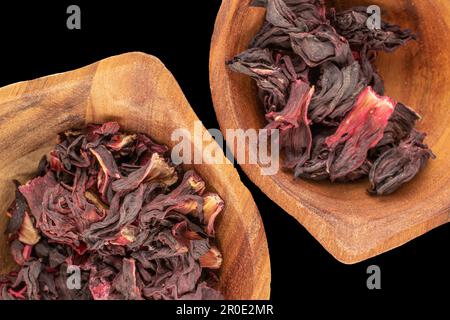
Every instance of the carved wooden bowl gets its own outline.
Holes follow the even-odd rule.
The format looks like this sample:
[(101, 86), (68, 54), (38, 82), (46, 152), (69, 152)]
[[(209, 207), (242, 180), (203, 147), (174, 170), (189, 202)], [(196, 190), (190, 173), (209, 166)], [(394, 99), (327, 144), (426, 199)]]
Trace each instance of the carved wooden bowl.
[[(415, 108), (424, 117), (418, 127), (429, 134), (427, 141), (437, 156), (416, 179), (391, 196), (374, 198), (366, 195), (367, 181), (349, 184), (316, 183), (303, 180), (294, 181), (291, 173), (281, 172), (274, 176), (261, 176), (258, 165), (242, 165), (245, 172), (269, 197), (307, 228), (310, 233), (337, 259), (345, 263), (356, 263), (399, 246), (449, 221), (450, 201), (450, 86), (447, 76), (450, 65), (450, 46), (448, 39), (450, 28), (450, 2), (446, 0), (342, 0), (344, 1), (327, 1), (339, 9), (346, 9), (352, 6), (376, 4), (381, 6), (382, 19), (413, 30), (419, 35), (419, 40), (392, 54), (382, 54), (378, 59), (377, 65), (386, 82), (387, 94)], [(265, 8), (250, 8), (250, 0), (223, 0), (216, 23), (210, 59), (210, 78), (215, 110), (222, 130), (229, 128), (261, 128), (265, 126), (264, 115), (257, 97), (255, 84), (247, 77), (230, 71), (224, 63), (248, 47), (249, 43), (261, 26), (265, 15)]]
[[(14, 189), (11, 179), (18, 179), (23, 183), (35, 175), (39, 158), (50, 150), (56, 141), (56, 134), (73, 127), (79, 127), (91, 122), (100, 123), (111, 120), (119, 122), (125, 130), (147, 133), (157, 141), (172, 147), (171, 134), (174, 129), (185, 128), (192, 133), (197, 118), (173, 76), (157, 58), (141, 53), (130, 53), (106, 59), (78, 70), (26, 82), (17, 83), (0, 89), (0, 273), (6, 273), (14, 267), (9, 251), (6, 237), (4, 233), (7, 220), (5, 213), (14, 196)], [(232, 165), (204, 165), (192, 166), (205, 180), (210, 190), (218, 193), (226, 203), (226, 208), (218, 222), (217, 238), (224, 260), (220, 273), (220, 287), (227, 299), (268, 299), (270, 294), (270, 266), (268, 249), (264, 229), (258, 211), (250, 193), (244, 186)], [(222, 156), (221, 149), (216, 146)]]

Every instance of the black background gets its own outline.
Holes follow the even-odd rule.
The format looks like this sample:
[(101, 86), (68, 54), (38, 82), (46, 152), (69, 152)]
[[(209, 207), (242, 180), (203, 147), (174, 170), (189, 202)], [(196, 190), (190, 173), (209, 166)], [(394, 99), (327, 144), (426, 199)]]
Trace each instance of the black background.
[[(77, 68), (109, 56), (131, 51), (142, 51), (159, 57), (175, 76), (192, 106), (207, 128), (218, 128), (209, 91), (209, 50), (214, 22), (220, 4), (219, 0), (167, 1), (128, 1), (116, 3), (95, 1), (42, 1), (32, 4), (22, 2), (12, 5), (0, 5), (1, 58), (0, 63), (0, 86)], [(450, 286), (449, 241), (450, 225), (443, 226), (399, 248), (360, 264), (349, 266), (339, 263), (321, 247), (317, 241), (298, 223), (270, 200), (239, 170), (242, 179), (253, 195), (263, 217), (270, 249), (272, 272), (272, 297), (280, 312), (285, 313), (288, 309), (297, 310), (317, 299), (342, 302), (341, 308), (349, 308), (356, 302), (376, 306), (393, 301), (403, 296), (428, 297), (441, 291), (447, 299)], [(69, 4), (79, 4), (82, 12), (82, 30), (69, 31), (66, 27), (66, 10)], [(367, 267), (374, 264), (380, 266), (382, 273), (382, 290), (371, 291), (366, 288)]]

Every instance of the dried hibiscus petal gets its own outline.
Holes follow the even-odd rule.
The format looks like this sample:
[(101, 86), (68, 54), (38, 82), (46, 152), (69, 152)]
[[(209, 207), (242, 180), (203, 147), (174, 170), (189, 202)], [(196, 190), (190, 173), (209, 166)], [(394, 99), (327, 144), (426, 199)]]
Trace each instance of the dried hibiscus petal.
[(108, 148), (114, 151), (119, 151), (133, 143), (137, 138), (137, 135), (116, 135), (111, 138), (111, 140), (107, 145)]
[(134, 259), (123, 259), (123, 264), (121, 272), (117, 275), (112, 284), (113, 288), (119, 292), (123, 295), (125, 299), (130, 300), (137, 300), (142, 299), (141, 295), (140, 290), (137, 286), (136, 277), (136, 268)]
[(371, 184), (370, 193), (377, 195), (387, 195), (393, 193), (400, 187), (414, 178), (426, 164), (429, 159), (435, 157), (431, 150), (423, 142), (426, 135), (415, 130), (413, 130), (409, 136), (396, 147), (389, 149), (378, 158), (371, 169), (369, 177)]
[(110, 296), (111, 288), (112, 287), (110, 282), (103, 278), (99, 278), (92, 276), (91, 277), (89, 281), (89, 286), (90, 292), (94, 300), (109, 300)]
[(314, 30), (310, 32), (290, 33), (292, 50), (300, 56), (310, 68), (319, 66), (325, 62), (330, 61), (337, 63), (339, 65), (347, 65), (353, 61), (353, 59), (350, 47), (346, 39), (342, 37), (330, 26), (326, 24), (321, 24)]
[[(368, 151), (376, 146), (382, 138), (389, 119), (393, 112), (395, 107), (394, 101), (387, 97), (382, 97), (376, 94), (371, 87), (367, 87), (360, 95), (353, 109), (343, 121), (337, 130), (335, 134), (326, 139), (326, 143), (330, 149), (332, 155), (329, 157), (327, 165), (331, 180), (333, 181), (346, 176), (353, 171), (361, 167), (367, 159)], [(342, 150), (338, 156), (336, 151), (340, 144), (344, 146)]]
[(166, 184), (169, 186), (175, 183), (178, 179), (174, 168), (169, 166), (164, 159), (160, 157), (157, 153), (154, 153), (150, 161), (146, 165), (132, 173), (127, 177), (114, 181), (112, 185), (112, 189), (116, 192), (125, 191), (130, 191), (136, 189), (142, 182), (147, 181), (155, 181), (157, 180)]
[(237, 72), (245, 74), (251, 77), (256, 81), (258, 88), (264, 93), (262, 94), (270, 96), (264, 99), (270, 99), (270, 103), (266, 101), (266, 110), (277, 110), (286, 103), (286, 96), (289, 90), (290, 85), (290, 81), (288, 77), (279, 66), (277, 66), (272, 54), (268, 49), (262, 49), (256, 48), (254, 49), (249, 49), (228, 62), (227, 63), (231, 69)]
[(286, 28), (290, 28), (298, 26), (296, 22), (297, 17), (292, 11), (286, 4), (283, 0), (269, 0), (267, 4), (267, 13), (266, 20), (273, 25), (277, 27)]
[(117, 133), (120, 129), (120, 125), (116, 122), (107, 122), (98, 127), (93, 130), (94, 135), (95, 134), (101, 135), (103, 136), (108, 135), (112, 135)]
[(19, 295), (15, 297), (25, 299), (23, 295), (25, 291), (28, 299), (33, 300), (40, 300), (39, 291), (39, 287), (38, 278), (42, 268), (42, 263), (38, 260), (31, 260), (26, 262), (18, 274), (14, 284), (11, 285), (11, 289), (10, 293), (14, 294), (17, 292), (13, 289), (20, 288), (24, 285), (25, 290), (21, 290)]
[(44, 195), (47, 190), (56, 187), (57, 183), (52, 172), (48, 172), (45, 176), (36, 178), (32, 180), (26, 184), (19, 187), (20, 192), (23, 194), (27, 201), (29, 207), (34, 218), (38, 221), (40, 217), (43, 210), (43, 201)]
[(382, 139), (377, 145), (377, 149), (385, 149), (386, 147), (390, 147), (398, 145), (400, 141), (407, 137), (411, 133), (414, 128), (416, 123), (421, 117), (413, 110), (407, 106), (398, 102), (393, 113), (389, 120)]
[[(314, 136), (313, 145), (313, 149), (311, 157), (307, 162), (302, 165), (297, 166), (294, 173), (296, 178), (300, 177), (316, 181), (320, 181), (330, 179), (330, 173), (328, 169), (328, 159), (333, 156), (337, 157), (342, 153), (344, 145), (339, 145), (332, 155), (329, 148), (326, 143), (326, 140), (331, 134), (332, 129), (327, 128)], [(336, 181), (341, 182), (349, 182), (357, 180), (367, 176), (371, 168), (371, 164), (369, 160), (366, 160), (360, 167), (342, 177), (336, 178)]]
[(132, 225), (128, 225), (128, 226), (123, 227), (120, 231), (118, 236), (114, 239), (110, 241), (111, 244), (120, 246), (124, 246), (132, 244), (135, 241), (139, 231), (138, 227)]
[(16, 187), (15, 194), (16, 199), (14, 204), (9, 213), (10, 215), (10, 219), (7, 226), (6, 233), (13, 234), (17, 233), (23, 224), (26, 212), (27, 206), (26, 199), (22, 194), (19, 189), (20, 183), (17, 181), (13, 181)]
[(59, 185), (54, 188), (49, 190), (45, 193), (42, 201), (43, 205), (43, 212), (38, 221), (37, 226), (47, 238), (57, 242), (62, 243), (76, 247), (80, 246), (80, 238), (77, 229), (76, 217), (72, 215), (70, 207), (72, 206), (71, 202), (72, 200), (71, 193)]
[(309, 116), (312, 121), (316, 123), (337, 126), (353, 107), (356, 100), (363, 89), (367, 86), (365, 78), (362, 75), (360, 65), (356, 61), (348, 66), (341, 69), (333, 63), (327, 62), (321, 66), (321, 70), (322, 74), (318, 83), (318, 88), (312, 99), (309, 111)]
[(224, 201), (216, 194), (207, 194), (203, 197), (204, 201), (203, 208), (203, 212), (204, 220), (207, 226), (206, 231), (208, 235), (212, 236), (215, 234), (214, 225), (215, 220), (219, 214), (220, 214), (224, 207)]
[(308, 118), (308, 110), (311, 99), (314, 93), (314, 88), (311, 88), (305, 83), (299, 80), (292, 84), (289, 100), (285, 108), (280, 112), (274, 112), (270, 113), (266, 116), (270, 123), (266, 127), (267, 130), (278, 129), (280, 130), (281, 147), (285, 150), (286, 158), (285, 167), (292, 168), (307, 161), (310, 156), (312, 145), (312, 136), (310, 128), (310, 121)]
[(312, 30), (322, 23), (326, 22), (325, 12), (325, 8), (323, 0), (257, 0), (252, 2), (252, 6), (262, 6), (267, 8), (266, 22), (261, 30), (255, 38), (252, 46), (262, 47), (271, 46), (289, 47), (289, 33), (294, 31), (301, 32)]
[(295, 177), (298, 178), (300, 177), (316, 181), (320, 181), (329, 179), (329, 173), (327, 170), (327, 164), (328, 158), (330, 153), (328, 147), (325, 142), (326, 139), (331, 133), (329, 129), (318, 134), (314, 135), (312, 151), (310, 159), (303, 164), (296, 166), (295, 171)]
[(10, 247), (11, 254), (15, 262), (19, 265), (24, 265), (27, 260), (29, 259), (31, 252), (31, 248), (33, 247), (29, 245), (25, 245), (18, 240), (16, 239), (11, 242)]
[(220, 252), (217, 248), (213, 247), (209, 250), (209, 251), (200, 257), (200, 265), (205, 268), (214, 269), (219, 269), (222, 263), (222, 256)]
[(90, 150), (94, 155), (97, 159), (101, 166), (105, 175), (119, 179), (121, 178), (121, 176), (113, 156), (109, 150), (105, 147), (105, 146), (101, 145), (96, 148), (91, 148)]

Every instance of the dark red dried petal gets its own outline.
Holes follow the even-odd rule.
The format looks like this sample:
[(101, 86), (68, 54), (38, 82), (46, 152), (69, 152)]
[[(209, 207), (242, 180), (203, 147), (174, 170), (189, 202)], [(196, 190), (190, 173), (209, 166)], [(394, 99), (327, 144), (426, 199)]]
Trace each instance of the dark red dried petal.
[(126, 191), (130, 191), (136, 189), (142, 182), (147, 181), (160, 181), (165, 183), (170, 186), (175, 183), (177, 179), (175, 170), (166, 163), (163, 158), (160, 157), (158, 153), (154, 153), (150, 162), (145, 166), (131, 173), (128, 177), (122, 178), (117, 180), (112, 183), (112, 188), (115, 192)]
[(20, 183), (17, 181), (13, 181), (16, 187), (15, 194), (15, 203), (14, 208), (11, 212), (11, 216), (8, 222), (6, 230), (7, 234), (16, 234), (22, 226), (28, 206), (25, 198), (22, 194), (19, 189)]
[(114, 278), (113, 285), (114, 289), (121, 293), (125, 299), (130, 300), (138, 300), (142, 299), (141, 295), (140, 290), (137, 286), (136, 277), (136, 267), (134, 259), (123, 259), (123, 265), (122, 269), (115, 279)]
[(25, 185), (19, 187), (20, 192), (23, 194), (26, 199), (32, 214), (37, 221), (39, 221), (43, 210), (43, 200), (45, 192), (49, 189), (54, 188), (57, 184), (52, 172), (48, 172), (44, 177), (39, 177), (32, 180)]
[(397, 146), (387, 150), (376, 160), (370, 172), (369, 178), (371, 183), (371, 187), (368, 192), (375, 195), (387, 195), (393, 193), (406, 183), (412, 180), (423, 168), (431, 157), (434, 160), (435, 156), (429, 148), (423, 143), (426, 135), (415, 130), (413, 130), (409, 136)]
[(353, 58), (349, 44), (346, 39), (342, 37), (329, 25), (325, 24), (321, 24), (315, 29), (310, 32), (306, 32), (290, 33), (292, 50), (300, 56), (310, 68), (314, 68), (328, 61), (331, 61), (343, 66), (350, 64), (353, 60)]
[(103, 135), (112, 135), (117, 133), (120, 129), (120, 125), (116, 122), (108, 122), (101, 125), (101, 126), (93, 131), (94, 134)]
[(110, 151), (105, 147), (105, 146), (101, 145), (95, 148), (91, 148), (90, 150), (94, 155), (97, 159), (104, 173), (109, 176), (120, 180), (121, 176), (114, 158)]
[(292, 168), (307, 161), (310, 157), (312, 145), (312, 135), (310, 127), (310, 121), (308, 118), (308, 110), (311, 99), (314, 93), (314, 88), (310, 88), (309, 85), (300, 80), (292, 84), (290, 97), (286, 106), (281, 112), (273, 112), (266, 115), (267, 119), (271, 122), (264, 128), (268, 130), (280, 129), (280, 141), (281, 147), (286, 153), (286, 160), (284, 166), (288, 168)]
[[(376, 146), (382, 138), (389, 119), (393, 113), (396, 103), (390, 98), (377, 95), (371, 87), (367, 87), (360, 95), (353, 109), (343, 121), (337, 130), (335, 134), (326, 139), (326, 143), (330, 149), (331, 155), (328, 160), (328, 170), (333, 181), (344, 177), (361, 167), (367, 159), (368, 151)], [(335, 154), (339, 145), (344, 146), (339, 155)]]

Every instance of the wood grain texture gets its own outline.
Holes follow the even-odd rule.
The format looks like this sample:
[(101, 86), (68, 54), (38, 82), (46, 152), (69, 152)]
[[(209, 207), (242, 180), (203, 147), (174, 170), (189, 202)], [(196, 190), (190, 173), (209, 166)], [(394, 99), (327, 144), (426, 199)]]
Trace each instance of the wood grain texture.
[[(354, 5), (378, 4), (382, 7), (382, 19), (413, 29), (419, 36), (419, 40), (392, 54), (380, 54), (377, 64), (386, 83), (387, 94), (415, 108), (424, 117), (417, 127), (429, 133), (427, 140), (439, 159), (430, 162), (426, 169), (413, 181), (391, 196), (374, 198), (366, 195), (367, 181), (350, 184), (319, 183), (302, 180), (294, 181), (291, 173), (281, 172), (274, 176), (266, 177), (260, 175), (260, 168), (256, 165), (241, 165), (253, 182), (274, 201), (295, 218), (339, 261), (349, 264), (356, 263), (397, 247), (437, 227), (450, 221), (450, 111), (450, 84), (446, 78), (450, 64), (450, 44), (447, 38), (450, 31), (450, 3), (446, 0), (345, 0), (327, 2), (341, 9), (346, 9)], [(256, 86), (248, 77), (232, 72), (226, 67), (225, 62), (248, 47), (249, 42), (261, 27), (265, 14), (265, 8), (250, 8), (250, 0), (223, 0), (216, 22), (212, 43), (210, 61), (210, 78), (215, 110), (222, 130), (229, 128), (261, 128), (265, 126), (263, 110), (257, 98)]]
[[(35, 175), (40, 157), (51, 149), (56, 142), (56, 134), (70, 128), (83, 126), (88, 123), (101, 123), (112, 120), (118, 121), (125, 130), (146, 133), (160, 143), (173, 147), (177, 143), (171, 140), (171, 133), (177, 128), (185, 128), (193, 135), (194, 122), (198, 120), (173, 76), (157, 58), (141, 53), (130, 53), (109, 58), (81, 69), (31, 81), (14, 84), (0, 89), (0, 273), (8, 272), (14, 265), (10, 257), (6, 238), (4, 234), (6, 223), (5, 212), (13, 197), (12, 179), (18, 179), (23, 183)], [(216, 191), (224, 200), (227, 206), (218, 221), (217, 238), (224, 260), (220, 273), (220, 287), (227, 299), (268, 299), (270, 295), (270, 265), (268, 247), (262, 222), (252, 196), (241, 182), (238, 174), (231, 164), (211, 165), (204, 164), (192, 166), (206, 181), (210, 191)], [(225, 159), (221, 149), (215, 144), (215, 153)]]

